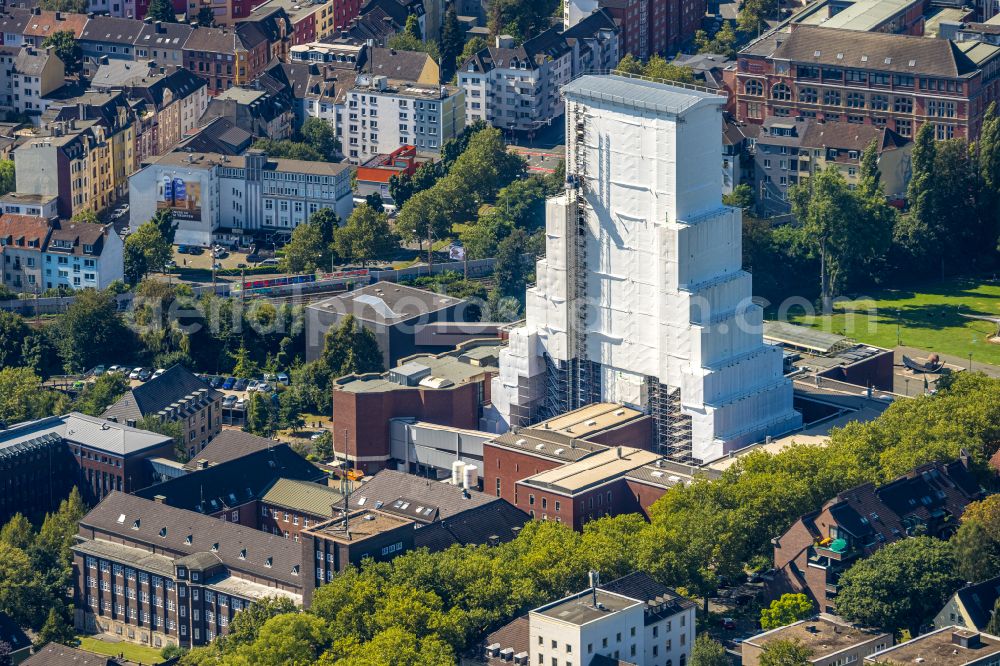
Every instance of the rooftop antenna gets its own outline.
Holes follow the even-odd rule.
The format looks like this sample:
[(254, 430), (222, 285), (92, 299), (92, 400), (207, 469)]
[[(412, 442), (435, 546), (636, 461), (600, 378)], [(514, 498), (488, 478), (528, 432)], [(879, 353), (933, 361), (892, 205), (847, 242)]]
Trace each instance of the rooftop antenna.
[(595, 570), (589, 570), (589, 580), (591, 588), (592, 596), (592, 604), (594, 608), (597, 608), (597, 588), (599, 585), (599, 572)]

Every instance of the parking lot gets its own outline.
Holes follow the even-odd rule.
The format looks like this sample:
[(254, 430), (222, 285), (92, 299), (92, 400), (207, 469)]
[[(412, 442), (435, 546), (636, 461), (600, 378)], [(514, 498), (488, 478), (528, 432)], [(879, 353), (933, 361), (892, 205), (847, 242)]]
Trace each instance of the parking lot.
[[(198, 375), (212, 387), (224, 394), (223, 407), (230, 409), (240, 409), (252, 392), (257, 391), (272, 394), (278, 391), (280, 386), (287, 386), (290, 380), (285, 372), (274, 374), (267, 373), (256, 379), (249, 379), (237, 378), (227, 375)], [(120, 372), (129, 378), (129, 385), (131, 389), (155, 378), (163, 370), (146, 367), (120, 366), (113, 365), (107, 368), (107, 372)]]

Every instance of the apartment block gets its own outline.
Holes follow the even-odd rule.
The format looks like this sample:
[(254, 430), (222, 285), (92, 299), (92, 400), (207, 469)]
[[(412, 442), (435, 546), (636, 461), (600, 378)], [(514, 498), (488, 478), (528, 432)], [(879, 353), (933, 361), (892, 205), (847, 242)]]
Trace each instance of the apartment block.
[(458, 81), (465, 94), (467, 124), (482, 120), (496, 127), (512, 131), (537, 131), (563, 113), (563, 102), (559, 89), (573, 78), (573, 51), (557, 28), (552, 28), (518, 47), (512, 37), (497, 36), (495, 43), (474, 55), (459, 68)]
[(290, 39), (291, 46), (306, 44), (325, 38), (347, 27), (352, 19), (358, 15), (362, 4), (361, 0), (323, 0), (312, 3), (300, 3), (293, 0), (267, 0), (261, 4), (254, 6), (249, 16), (270, 12), (275, 8), (281, 8), (290, 19), (292, 28)]
[(866, 657), (892, 646), (894, 642), (892, 634), (864, 628), (850, 624), (833, 615), (821, 614), (816, 617), (800, 621), (750, 637), (742, 645), (742, 663), (746, 666), (758, 666), (761, 655), (771, 643), (779, 641), (790, 641), (802, 644), (812, 652), (807, 661), (812, 666), (838, 666), (864, 662)]
[(41, 217), (6, 213), (0, 216), (0, 252), (3, 256), (2, 284), (12, 291), (37, 294), (48, 289), (67, 287), (75, 290), (85, 288), (104, 289), (113, 282), (123, 278), (123, 242), (111, 225), (73, 222)]
[(933, 664), (937, 666), (991, 666), (1000, 662), (1000, 637), (983, 632), (973, 631), (957, 627), (945, 627), (916, 637), (911, 640), (886, 649), (865, 657), (864, 663), (873, 665), (902, 666), (917, 663)]
[(251, 82), (264, 70), (270, 59), (270, 46), (265, 33), (254, 23), (237, 24), (234, 28), (198, 28), (191, 33), (183, 47), (183, 66), (206, 80), (210, 96), (214, 96), (230, 88)]
[(568, 0), (564, 5), (564, 28), (568, 30), (601, 9), (610, 13), (621, 29), (622, 45), (622, 54), (630, 54), (643, 60), (655, 54), (673, 56), (692, 40), (708, 8), (706, 0)]
[(39, 117), (48, 107), (47, 96), (64, 85), (64, 63), (53, 53), (51, 48), (39, 49), (30, 46), (22, 49), (14, 59), (11, 75), (13, 94), (12, 106), (15, 111), (33, 117)]
[(207, 246), (215, 242), (236, 242), (255, 234), (280, 230), (290, 231), (321, 208), (332, 208), (345, 220), (353, 209), (349, 166), (345, 163), (316, 162), (269, 158), (260, 150), (248, 150), (244, 156), (230, 156), (221, 154), (176, 152), (163, 155), (130, 177), (131, 200), (130, 219), (133, 227), (149, 219), (157, 209), (170, 208), (178, 225), (176, 243)]
[(380, 76), (359, 75), (356, 86), (347, 93), (346, 116), (343, 121), (343, 149), (351, 163), (359, 164), (378, 154), (389, 153), (402, 145), (414, 145), (421, 154), (438, 155), (445, 142), (461, 134), (466, 124), (464, 91), (460, 88), (444, 85), (427, 85)]
[(758, 124), (771, 117), (801, 118), (872, 125), (879, 129), (887, 128), (906, 138), (913, 137), (923, 123), (932, 123), (936, 139), (965, 138), (971, 140), (978, 136), (984, 111), (999, 94), (1000, 46), (979, 42), (953, 42), (949, 40), (798, 24), (782, 26), (748, 45), (738, 54), (733, 86), (737, 119)]
[(114, 404), (107, 408), (101, 416), (107, 420), (133, 427), (144, 418), (153, 417), (163, 421), (179, 423), (183, 432), (183, 441), (176, 443), (192, 457), (205, 447), (210, 440), (221, 431), (221, 407), (222, 393), (213, 389), (181, 365), (174, 365), (158, 377), (131, 389)]

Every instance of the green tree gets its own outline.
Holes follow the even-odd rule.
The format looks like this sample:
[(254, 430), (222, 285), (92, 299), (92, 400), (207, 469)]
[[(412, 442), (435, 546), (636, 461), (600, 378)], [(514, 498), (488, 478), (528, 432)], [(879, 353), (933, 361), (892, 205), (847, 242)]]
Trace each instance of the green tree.
[(752, 207), (754, 203), (753, 192), (752, 188), (747, 183), (742, 183), (734, 188), (732, 193), (723, 195), (722, 201), (726, 205), (733, 206), (745, 211)]
[(42, 47), (51, 47), (55, 55), (63, 62), (66, 74), (74, 74), (79, 72), (82, 67), (82, 51), (73, 31), (57, 31), (44, 39), (42, 43)]
[(453, 3), (449, 3), (444, 15), (439, 46), (441, 57), (441, 78), (443, 82), (451, 81), (459, 64), (458, 60), (462, 54), (464, 43), (464, 32), (458, 20), (456, 11)]
[(323, 234), (321, 229), (314, 224), (299, 224), (292, 232), (290, 242), (284, 247), (285, 253), (282, 260), (283, 270), (288, 273), (310, 273), (327, 266), (326, 259), (329, 255), (328, 245), (323, 242)]
[(6, 613), (20, 626), (38, 626), (40, 618), (45, 616), (45, 608), (49, 600), (40, 578), (36, 574), (26, 553), (5, 543), (0, 542), (0, 585), (0, 612)]
[(804, 594), (793, 594), (785, 593), (778, 599), (772, 601), (769, 608), (761, 609), (760, 622), (761, 628), (766, 631), (788, 625), (812, 616), (814, 612), (814, 606), (811, 600)]
[(40, 418), (50, 415), (43, 411), (48, 402), (43, 398), (48, 392), (42, 390), (41, 380), (30, 368), (0, 368), (0, 421), (8, 425), (31, 419)]
[(311, 117), (305, 120), (299, 131), (305, 143), (311, 147), (327, 160), (334, 160), (339, 152), (340, 144), (333, 126), (327, 121), (320, 118)]
[(962, 582), (956, 573), (955, 559), (948, 543), (928, 537), (915, 537), (887, 545), (869, 557), (856, 563), (841, 576), (837, 602), (838, 613), (849, 620), (895, 632), (906, 629), (915, 636), (921, 626), (938, 611), (947, 599)]
[(111, 349), (120, 356), (127, 356), (131, 349), (133, 339), (117, 309), (116, 301), (110, 293), (91, 290), (84, 290), (77, 293), (75, 299), (54, 327), (59, 335), (55, 338), (65, 369), (69, 372), (80, 372), (93, 367), (103, 361)]
[(389, 666), (451, 666), (457, 662), (453, 649), (436, 635), (419, 636), (398, 627), (394, 627), (378, 633), (373, 638), (354, 649), (343, 650), (344, 656), (331, 662), (335, 666), (367, 666), (374, 664)]
[(68, 619), (61, 614), (55, 607), (49, 609), (46, 621), (37, 635), (35, 643), (36, 647), (40, 647), (50, 643), (57, 643), (72, 646), (78, 645), (79, 641), (76, 637), (75, 632)]
[(441, 55), (438, 47), (438, 43), (434, 40), (426, 40), (418, 39), (405, 31), (393, 35), (387, 40), (386, 44), (388, 48), (400, 51), (409, 51), (422, 52), (428, 55), (436, 62), (440, 62)]
[(185, 447), (184, 429), (181, 423), (177, 421), (163, 420), (153, 414), (144, 417), (137, 422), (136, 427), (139, 429), (157, 433), (169, 437), (173, 440), (173, 445), (176, 459), (185, 462), (190, 458), (190, 453)]
[(158, 272), (163, 271), (166, 264), (172, 257), (172, 248), (169, 240), (165, 237), (154, 219), (139, 226), (137, 230), (126, 238), (124, 253), (126, 279), (130, 284), (134, 280), (139, 281), (152, 271)]
[(550, 28), (550, 18), (559, 4), (558, 0), (533, 0), (527, 3), (520, 0), (493, 0), (489, 5), (488, 25), (491, 37), (505, 34), (510, 35), (520, 42), (533, 37), (545, 30)]
[(690, 666), (728, 666), (729, 660), (726, 652), (724, 646), (715, 640), (707, 632), (702, 632), (697, 635), (692, 651), (691, 656)]
[(1000, 235), (1000, 117), (997, 113), (996, 103), (992, 102), (984, 114), (979, 138), (976, 145), (978, 174), (981, 184), (981, 212), (984, 228), (991, 230), (995, 241)]
[(234, 617), (227, 635), (219, 639), (225, 647), (235, 647), (241, 645), (249, 645), (256, 640), (261, 629), (268, 620), (277, 616), (296, 612), (297, 608), (291, 600), (284, 597), (273, 596), (263, 598), (255, 601)]
[(985, 631), (990, 634), (996, 636), (996, 632), (1000, 630), (1000, 599), (997, 599), (992, 610), (990, 620), (986, 627)]
[(729, 58), (734, 57), (739, 43), (739, 39), (733, 26), (730, 21), (724, 21), (719, 30), (710, 38), (705, 30), (698, 30), (695, 35), (695, 41), (699, 53), (714, 54), (719, 54)]
[(404, 29), (404, 32), (416, 40), (422, 40), (423, 36), (419, 25), (419, 21), (416, 15), (411, 13), (407, 17)]
[(198, 12), (195, 20), (199, 27), (213, 27), (215, 22), (215, 16), (211, 7), (202, 7)]
[(362, 326), (351, 314), (342, 320), (339, 326), (329, 331), (326, 337), (321, 362), (329, 369), (332, 378), (340, 377), (350, 374), (359, 374), (383, 371), (383, 357), (376, 338), (370, 330)]
[(267, 437), (273, 435), (275, 428), (274, 410), (270, 398), (259, 392), (254, 392), (249, 395), (247, 402), (245, 429), (249, 432)]
[(83, 0), (40, 0), (39, 4), (39, 8), (46, 11), (58, 11), (82, 14), (87, 12), (87, 3)]
[(764, 649), (761, 653), (759, 659), (760, 666), (809, 666), (810, 658), (813, 654), (813, 650), (797, 640), (777, 640), (768, 642)]
[(171, 0), (151, 0), (147, 12), (147, 17), (154, 21), (158, 21), (166, 23), (177, 23), (177, 17)]
[(99, 224), (100, 222), (95, 211), (91, 209), (84, 209), (72, 217), (71, 222), (76, 223)]
[(30, 522), (22, 513), (15, 513), (11, 518), (0, 530), (0, 542), (5, 543), (14, 548), (26, 551), (33, 545), (34, 537), (34, 532)]
[(978, 582), (1000, 575), (1000, 495), (991, 495), (983, 500), (970, 503), (963, 512), (961, 525), (950, 541), (957, 565), (957, 573), (965, 581)]
[(106, 373), (98, 377), (83, 390), (77, 397), (73, 405), (74, 410), (93, 416), (99, 416), (129, 390), (129, 382), (123, 374), (116, 374)]
[(240, 346), (234, 357), (235, 364), (233, 370), (234, 376), (241, 378), (250, 378), (257, 377), (260, 373), (260, 369), (256, 362), (250, 357), (248, 350), (245, 344), (241, 342)]
[(465, 43), (461, 55), (458, 57), (457, 62), (460, 69), (464, 64), (467, 61), (482, 50), (488, 47), (488, 42), (482, 37), (478, 35), (472, 37)]
[(150, 221), (155, 224), (161, 235), (169, 245), (173, 245), (175, 241), (176, 232), (178, 225), (174, 219), (172, 211), (168, 209), (158, 209), (154, 214)]
[(345, 225), (335, 231), (335, 247), (338, 255), (347, 260), (360, 261), (363, 265), (372, 260), (388, 258), (399, 248), (398, 240), (389, 225), (387, 213), (377, 211), (366, 203), (356, 207)]
[(253, 147), (263, 151), (270, 157), (308, 161), (325, 161), (324, 155), (308, 143), (288, 140), (259, 139), (254, 142)]
[(767, 30), (767, 20), (777, 20), (779, 16), (779, 6), (777, 0), (744, 0), (737, 16), (737, 26), (739, 31), (753, 38), (759, 36), (763, 30)]
[(22, 318), (17, 314), (5, 311), (0, 311), (0, 368), (21, 366), (25, 362), (24, 353), (25, 339), (29, 337), (30, 330)]
[(645, 64), (630, 55), (626, 55), (619, 63), (616, 70), (625, 73), (634, 74), (656, 79), (686, 83), (694, 83), (694, 73), (690, 68), (669, 63), (662, 57), (654, 54)]
[(149, 267), (146, 256), (145, 250), (140, 242), (130, 242), (130, 238), (127, 238), (124, 244), (123, 253), (123, 274), (126, 284), (133, 287), (143, 280), (149, 272)]
[(529, 261), (526, 257), (527, 245), (527, 235), (523, 229), (514, 229), (499, 244), (494, 266), (494, 278), (501, 295), (524, 299), (527, 277), (531, 269)]
[(0, 195), (6, 194), (15, 190), (16, 186), (16, 181), (15, 164), (13, 160), (7, 159), (5, 160), (0, 160)]

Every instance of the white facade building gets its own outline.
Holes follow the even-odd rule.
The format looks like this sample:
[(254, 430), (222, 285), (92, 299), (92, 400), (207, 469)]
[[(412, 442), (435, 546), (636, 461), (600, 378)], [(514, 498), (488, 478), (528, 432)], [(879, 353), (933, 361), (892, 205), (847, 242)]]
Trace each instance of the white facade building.
[(599, 0), (565, 0), (564, 6), (563, 29), (567, 30), (574, 26), (588, 16), (600, 8), (600, 4)]
[(178, 227), (175, 240), (178, 244), (207, 246), (217, 241), (234, 242), (259, 232), (290, 231), (321, 209), (330, 207), (344, 220), (353, 210), (349, 165), (343, 163), (315, 162), (269, 158), (260, 150), (250, 150), (243, 156), (228, 156), (206, 153), (167, 153), (129, 178), (131, 198), (130, 224), (135, 228), (161, 208), (169, 208)]
[(751, 276), (741, 269), (741, 211), (721, 204), (721, 112), (726, 99), (715, 94), (623, 77), (584, 76), (563, 88), (567, 106), (567, 190), (546, 203), (547, 257), (537, 262), (537, 284), (527, 291), (526, 325), (513, 330), (491, 393), (498, 416), (508, 427), (522, 425), (596, 401), (619, 402), (651, 413), (660, 452), (675, 459), (710, 461), (771, 435), (799, 428), (802, 417), (792, 408), (792, 386), (782, 373), (782, 352), (762, 341), (762, 310), (751, 301)]
[(589, 664), (598, 655), (642, 666), (681, 666), (689, 662), (695, 637), (695, 604), (651, 580), (645, 573), (635, 573), (613, 582), (607, 587), (592, 588), (538, 608), (529, 612), (529, 651), (527, 664)]
[(378, 154), (388, 154), (403, 145), (414, 145), (421, 154), (438, 155), (444, 143), (460, 134), (465, 128), (464, 92), (458, 88), (392, 80), (384, 76), (359, 75), (354, 88), (348, 93), (345, 114), (340, 126), (343, 130), (343, 150), (351, 163), (359, 164)]

